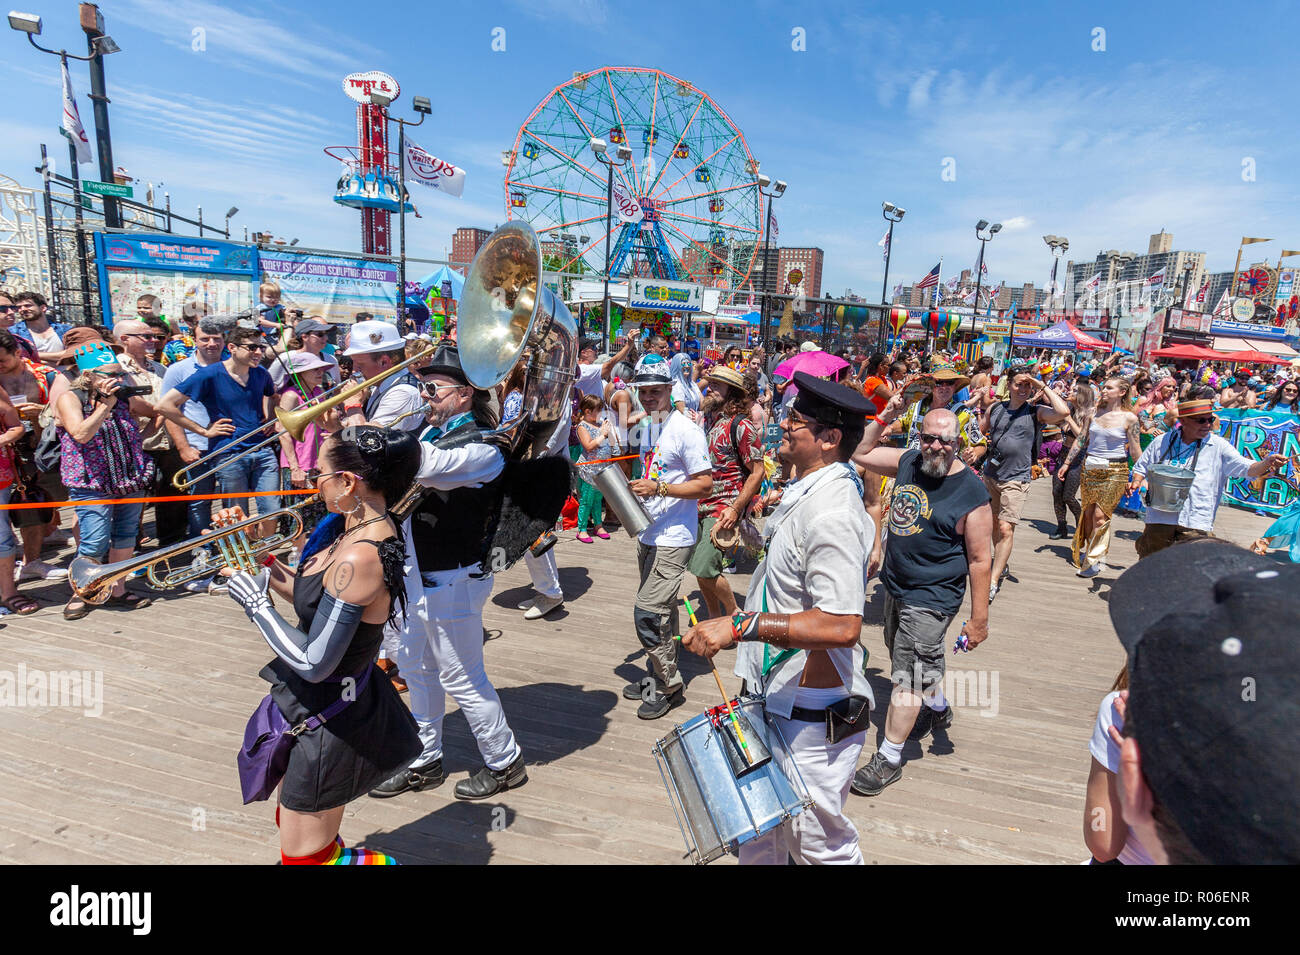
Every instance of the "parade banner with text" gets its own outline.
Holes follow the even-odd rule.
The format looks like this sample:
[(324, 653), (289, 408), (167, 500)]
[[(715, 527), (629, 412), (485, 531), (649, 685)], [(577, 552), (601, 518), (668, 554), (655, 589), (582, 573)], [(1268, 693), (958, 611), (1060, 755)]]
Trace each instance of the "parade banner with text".
[(343, 257), (294, 254), (276, 251), (263, 251), (259, 258), (265, 280), (280, 286), (284, 306), (302, 308), (306, 316), (318, 315), (328, 323), (351, 323), (358, 311), (372, 312), (377, 318), (392, 320), (396, 313), (397, 265)]
[[(1218, 411), (1221, 435), (1240, 453), (1252, 461), (1259, 461), (1267, 454), (1278, 453), (1290, 456), (1300, 453), (1300, 415), (1258, 409), (1222, 409)], [(1294, 485), (1300, 482), (1300, 477), (1293, 464), (1288, 464), (1280, 475), (1257, 480), (1237, 479), (1230, 480), (1224, 493), (1223, 503), (1276, 516), (1299, 498)]]

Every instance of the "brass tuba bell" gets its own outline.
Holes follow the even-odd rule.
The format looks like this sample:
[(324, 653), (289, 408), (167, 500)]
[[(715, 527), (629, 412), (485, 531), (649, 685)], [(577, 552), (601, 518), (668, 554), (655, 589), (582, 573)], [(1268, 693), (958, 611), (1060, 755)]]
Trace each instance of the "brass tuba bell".
[(472, 386), (488, 390), (506, 379), (520, 361), (526, 363), (521, 415), (498, 432), (507, 437), (514, 458), (521, 460), (540, 455), (557, 427), (568, 419), (571, 387), (575, 376), (578, 350), (578, 326), (562, 300), (542, 282), (541, 242), (530, 225), (514, 220), (497, 229), (480, 249), (472, 262), (459, 303), (458, 343), (461, 365)]

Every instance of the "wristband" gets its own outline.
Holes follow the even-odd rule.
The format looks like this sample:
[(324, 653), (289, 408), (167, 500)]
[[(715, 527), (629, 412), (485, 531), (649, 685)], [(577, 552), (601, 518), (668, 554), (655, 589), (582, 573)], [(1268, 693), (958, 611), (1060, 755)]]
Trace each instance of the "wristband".
[(733, 640), (737, 642), (757, 639), (758, 613), (738, 613), (732, 616), (732, 632)]
[(657, 496), (661, 498), (667, 497), (668, 485), (666, 481), (660, 481), (657, 486), (656, 491)]

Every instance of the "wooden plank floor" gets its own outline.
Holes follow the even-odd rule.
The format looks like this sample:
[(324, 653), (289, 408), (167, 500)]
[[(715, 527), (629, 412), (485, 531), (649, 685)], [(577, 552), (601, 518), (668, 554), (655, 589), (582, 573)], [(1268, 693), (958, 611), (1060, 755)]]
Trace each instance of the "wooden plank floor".
[[(0, 707), (0, 860), (11, 863), (270, 863), (278, 858), (272, 806), (241, 806), (234, 760), (245, 720), (267, 688), (256, 676), (269, 652), (237, 606), (226, 597), (172, 596), (134, 613), (99, 608), (79, 622), (62, 620), (65, 584), (23, 589), (48, 605), (31, 617), (6, 616), (0, 634), (0, 671), (99, 671), (103, 680), (103, 713), (94, 717), (72, 707)], [(568, 603), (549, 619), (526, 623), (515, 606), (531, 592), (523, 563), (501, 576), (485, 613), (487, 667), (526, 755), (530, 780), (524, 787), (483, 803), (457, 802), (452, 785), (478, 767), (477, 749), (451, 699), (446, 723), (448, 783), (436, 790), (384, 800), (361, 798), (348, 806), (341, 831), (348, 843), (381, 848), (410, 863), (681, 863), (684, 847), (650, 747), (673, 727), (717, 702), (717, 690), (702, 660), (684, 654), (688, 702), (660, 722), (641, 722), (620, 687), (644, 674), (630, 618), (636, 577), (633, 542), (622, 535), (586, 546), (566, 535), (557, 550)], [(990, 639), (977, 653), (947, 658), (984, 689), (958, 708), (950, 735), (907, 745), (904, 778), (873, 800), (851, 796), (847, 811), (861, 833), (864, 857), (877, 863), (1074, 863), (1084, 858), (1081, 823), (1089, 738), (1097, 707), (1124, 659), (1106, 615), (1106, 596), (1117, 573), (1132, 563), (1139, 522), (1119, 518), (1110, 574), (1084, 582), (1067, 565), (1070, 542), (1050, 541), (1050, 488), (1035, 482), (1011, 562), (1013, 577), (993, 604)], [(862, 640), (869, 651), (878, 706), (865, 754), (874, 750), (888, 696), (878, 588), (873, 581)], [(1219, 514), (1219, 535), (1246, 544), (1268, 524), (1262, 517), (1224, 507)], [(730, 654), (723, 654), (723, 681), (735, 691)], [(732, 586), (742, 592), (749, 578), (736, 574)]]

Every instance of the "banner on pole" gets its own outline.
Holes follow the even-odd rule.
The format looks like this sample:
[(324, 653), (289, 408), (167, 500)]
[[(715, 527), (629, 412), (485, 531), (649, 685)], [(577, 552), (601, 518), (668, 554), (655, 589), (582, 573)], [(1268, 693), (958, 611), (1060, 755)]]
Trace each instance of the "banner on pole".
[(342, 257), (295, 254), (277, 251), (262, 251), (259, 258), (264, 279), (279, 285), (285, 306), (302, 308), (306, 315), (318, 315), (327, 323), (345, 324), (353, 322), (357, 311), (371, 312), (378, 318), (392, 321), (396, 314), (397, 264)]
[(455, 197), (462, 197), (465, 179), (465, 170), (435, 157), (411, 140), (407, 138), (404, 158), (406, 179)]

